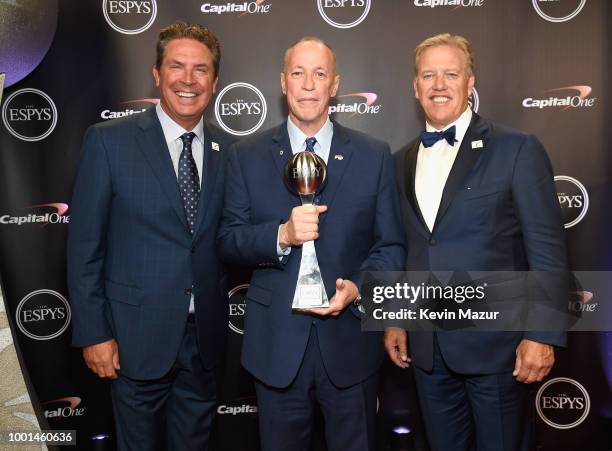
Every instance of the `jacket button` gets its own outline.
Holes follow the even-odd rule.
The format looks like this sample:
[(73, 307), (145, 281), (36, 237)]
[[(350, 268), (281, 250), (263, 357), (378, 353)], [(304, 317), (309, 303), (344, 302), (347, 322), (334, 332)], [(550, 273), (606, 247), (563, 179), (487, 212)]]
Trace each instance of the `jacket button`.
[(191, 254), (195, 253), (195, 245), (192, 245), (190, 248), (190, 253), (193, 253)]
[(433, 238), (432, 237), (429, 241), (429, 243), (431, 246), (435, 246), (437, 243), (437, 241)]
[(185, 288), (184, 290), (184, 294), (187, 295), (192, 295), (193, 290), (192, 289), (190, 286), (189, 288)]

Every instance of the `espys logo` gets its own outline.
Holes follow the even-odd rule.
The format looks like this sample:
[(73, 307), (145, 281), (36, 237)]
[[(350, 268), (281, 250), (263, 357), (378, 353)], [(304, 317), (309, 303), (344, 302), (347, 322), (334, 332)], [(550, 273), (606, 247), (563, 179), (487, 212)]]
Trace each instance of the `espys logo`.
[(81, 398), (77, 397), (65, 397), (40, 403), (45, 407), (44, 414), (45, 418), (52, 419), (79, 417), (85, 415), (85, 407), (78, 407), (81, 403)]
[[(336, 99), (337, 103), (329, 106), (329, 114), (340, 113), (352, 113), (350, 117), (352, 117), (358, 114), (362, 115), (367, 114), (379, 114), (382, 105), (375, 105), (377, 98), (377, 93), (359, 92), (357, 93), (353, 93), (337, 96)], [(362, 101), (342, 102), (339, 99), (344, 99), (348, 98), (352, 100), (360, 100)]]
[(551, 107), (565, 107), (561, 110), (564, 111), (570, 108), (579, 108), (592, 107), (595, 103), (596, 97), (589, 97), (592, 92), (592, 88), (590, 86), (582, 85), (577, 85), (573, 86), (569, 86), (551, 89), (543, 92), (547, 93), (563, 91), (577, 91), (578, 94), (570, 95), (569, 94), (564, 97), (549, 96), (548, 98), (541, 99), (525, 98), (522, 103), (523, 107), (528, 108), (537, 108), (541, 109)]
[(244, 16), (246, 14), (264, 14), (270, 12), (271, 4), (263, 4), (268, 0), (255, 0), (255, 1), (236, 3), (229, 2), (220, 4), (203, 3), (200, 9), (202, 13), (207, 14), (241, 13), (240, 16)]
[(418, 7), (427, 7), (434, 8), (440, 6), (454, 6), (454, 9), (465, 7), (479, 7), (484, 5), (485, 0), (414, 0), (414, 5)]
[[(0, 216), (0, 224), (5, 225), (15, 225), (20, 226), (26, 224), (37, 224), (41, 225), (54, 224), (68, 224), (70, 221), (70, 216), (66, 214), (69, 208), (69, 205), (64, 203), (49, 203), (47, 204), (41, 204), (24, 207), (27, 209), (43, 209), (48, 211), (44, 213), (38, 214), (34, 213), (18, 216), (4, 215)], [(52, 210), (51, 213), (47, 210)]]
[(472, 88), (472, 92), (470, 96), (468, 96), (468, 104), (472, 111), (477, 113), (479, 108), (479, 97), (477, 92), (475, 88)]
[[(107, 109), (103, 110), (100, 115), (102, 119), (107, 120), (123, 117), (129, 116), (134, 114), (138, 114), (144, 112), (148, 108), (125, 108), (124, 110), (114, 111)], [(129, 100), (121, 103), (121, 105), (130, 104), (155, 104), (159, 103), (159, 99), (155, 98), (147, 98), (141, 99)]]
[(574, 226), (580, 222), (586, 214), (589, 206), (589, 198), (588, 193), (585, 187), (581, 182), (574, 178), (568, 176), (560, 175), (554, 177), (555, 185), (559, 202), (561, 206), (564, 223), (566, 229)]
[(586, 4), (586, 0), (532, 0), (533, 7), (539, 16), (550, 22), (556, 23), (568, 21), (577, 16), (582, 10)]
[(317, 0), (318, 11), (323, 19), (330, 25), (337, 28), (345, 29), (355, 27), (365, 20), (370, 10), (371, 4), (371, 0)]
[(541, 386), (537, 394), (535, 403), (537, 412), (542, 420), (551, 427), (558, 429), (569, 429), (577, 426), (583, 422), (588, 415), (590, 408), (590, 399), (587, 391), (581, 384), (574, 380), (569, 378), (559, 377), (550, 380)]
[(140, 33), (146, 30), (152, 25), (156, 18), (157, 12), (157, 7), (156, 0), (102, 0), (102, 6), (103, 14), (108, 24), (119, 33), (131, 35)]
[(5, 126), (10, 133), (17, 138), (26, 141), (39, 141), (50, 135), (53, 131), (57, 123), (58, 114), (57, 109), (51, 97), (42, 91), (30, 88), (25, 88), (16, 91), (7, 97), (2, 108), (2, 118)]
[(264, 122), (267, 114), (267, 108), (266, 101), (261, 91), (251, 84), (241, 82), (237, 82), (227, 86), (219, 93), (215, 102), (215, 114), (218, 124), (226, 131), (231, 134), (238, 136), (244, 136), (252, 133), (259, 129)]
[(235, 287), (228, 293), (229, 301), (229, 328), (234, 332), (241, 335), (244, 334), (244, 319), (246, 304), (246, 295), (248, 290), (249, 284), (243, 284)]
[(59, 336), (67, 329), (71, 319), (71, 313), (69, 305), (65, 297), (59, 293), (55, 291), (47, 289), (40, 289), (30, 293), (23, 298), (18, 305), (16, 311), (15, 316), (18, 327), (24, 335), (35, 340), (49, 340)]

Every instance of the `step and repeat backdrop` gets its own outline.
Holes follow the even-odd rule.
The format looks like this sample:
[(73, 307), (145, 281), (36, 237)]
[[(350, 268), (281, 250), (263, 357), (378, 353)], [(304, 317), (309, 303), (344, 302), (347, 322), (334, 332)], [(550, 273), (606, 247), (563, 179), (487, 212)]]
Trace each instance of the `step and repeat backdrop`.
[[(612, 70), (612, 2), (605, 0), (31, 0), (0, 0), (0, 71), (5, 73), (0, 130), (0, 271), (10, 333), (3, 331), (2, 342), (16, 342), (39, 415), (53, 429), (77, 429), (77, 449), (114, 449), (112, 417), (108, 385), (91, 374), (82, 362), (80, 351), (70, 347), (71, 313), (66, 283), (66, 237), (70, 222), (70, 199), (83, 133), (90, 124), (139, 113), (158, 101), (151, 74), (157, 31), (175, 20), (201, 23), (212, 29), (222, 42), (222, 57), (218, 91), (206, 113), (208, 120), (240, 138), (279, 124), (287, 113), (279, 82), (284, 49), (303, 35), (316, 35), (328, 41), (337, 53), (342, 84), (330, 110), (338, 122), (388, 141), (395, 152), (405, 147), (424, 126), (412, 89), (412, 49), (424, 38), (443, 31), (467, 36), (476, 52), (476, 88), (470, 102), (473, 109), (483, 116), (537, 135), (547, 148), (555, 170), (558, 196), (564, 214), (572, 270), (612, 270), (612, 175), (610, 77)], [(582, 450), (605, 451), (612, 449), (612, 332), (572, 333), (569, 348), (559, 354), (557, 367), (543, 383), (534, 387), (530, 420), (535, 432), (532, 450)], [(252, 451), (258, 449), (257, 408), (252, 381), (239, 365), (248, 272), (232, 271), (226, 374), (214, 434), (214, 450)], [(427, 450), (410, 372), (396, 370), (387, 362), (382, 367), (379, 403), (379, 450)], [(10, 427), (32, 430), (32, 413), (20, 414), (19, 399), (29, 399), (25, 393), (2, 389), (0, 412), (11, 417)], [(598, 304), (609, 300), (594, 296), (586, 303), (578, 303), (570, 308), (596, 310)], [(322, 450), (320, 421), (312, 449)], [(3, 376), (1, 386), (11, 383)]]

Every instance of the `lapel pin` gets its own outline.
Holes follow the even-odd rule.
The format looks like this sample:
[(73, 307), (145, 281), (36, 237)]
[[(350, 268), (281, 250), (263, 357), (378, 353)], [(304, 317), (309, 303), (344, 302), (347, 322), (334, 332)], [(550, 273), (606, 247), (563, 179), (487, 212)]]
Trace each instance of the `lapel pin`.
[(471, 144), (471, 148), (474, 149), (483, 148), (483, 144), (482, 140), (478, 140), (476, 141), (472, 141)]
[(340, 160), (343, 160), (343, 155), (339, 155), (337, 153), (334, 157), (334, 159), (342, 161)]
[(211, 142), (211, 146), (213, 150), (217, 151), (221, 151), (220, 150), (219, 144), (215, 142)]
[(280, 150), (279, 154), (282, 156), (284, 153), (284, 151), (282, 150)]

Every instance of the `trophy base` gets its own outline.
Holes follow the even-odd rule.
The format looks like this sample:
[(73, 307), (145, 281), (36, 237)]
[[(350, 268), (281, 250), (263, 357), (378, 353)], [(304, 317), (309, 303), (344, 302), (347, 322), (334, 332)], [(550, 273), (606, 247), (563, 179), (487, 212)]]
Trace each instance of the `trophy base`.
[(313, 241), (309, 241), (303, 244), (301, 263), (293, 301), (292, 306), (293, 309), (303, 309), (329, 306), (329, 302), (317, 260)]
[(292, 307), (294, 309), (299, 309), (323, 307), (328, 307), (329, 303), (323, 284), (304, 284), (297, 286)]

